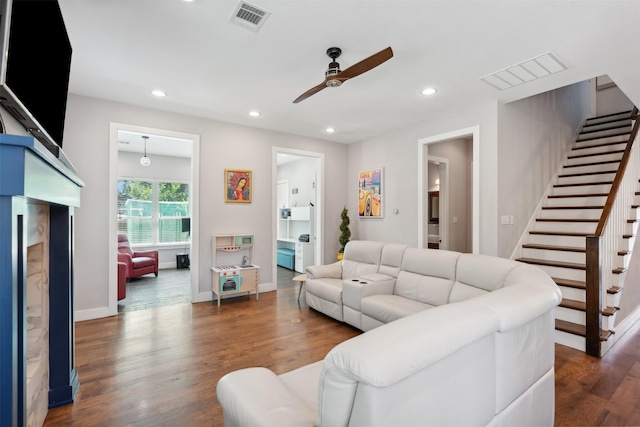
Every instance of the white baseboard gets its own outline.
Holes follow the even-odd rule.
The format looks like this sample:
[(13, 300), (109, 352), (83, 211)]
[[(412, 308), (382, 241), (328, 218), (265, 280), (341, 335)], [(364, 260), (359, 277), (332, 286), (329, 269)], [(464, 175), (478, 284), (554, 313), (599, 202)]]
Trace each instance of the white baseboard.
[(76, 322), (95, 319), (100, 318), (112, 316), (109, 312), (109, 307), (101, 307), (99, 308), (91, 309), (74, 311), (74, 321)]

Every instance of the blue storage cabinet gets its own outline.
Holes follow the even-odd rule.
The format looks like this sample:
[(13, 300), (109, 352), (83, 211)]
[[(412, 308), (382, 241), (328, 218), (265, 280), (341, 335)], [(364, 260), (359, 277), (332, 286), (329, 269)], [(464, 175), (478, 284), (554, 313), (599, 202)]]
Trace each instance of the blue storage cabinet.
[(285, 248), (277, 248), (277, 265), (293, 270), (294, 268), (295, 256), (295, 252), (293, 249)]

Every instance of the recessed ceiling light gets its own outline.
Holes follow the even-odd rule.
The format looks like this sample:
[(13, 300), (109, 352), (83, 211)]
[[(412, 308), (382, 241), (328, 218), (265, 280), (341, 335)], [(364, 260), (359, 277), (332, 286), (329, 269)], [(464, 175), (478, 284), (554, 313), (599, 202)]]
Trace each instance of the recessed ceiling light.
[(436, 89), (432, 88), (427, 88), (422, 91), (423, 96), (424, 95), (432, 95), (436, 93), (437, 91)]
[(251, 111), (250, 110), (249, 115), (253, 117), (257, 117), (261, 115), (261, 113), (257, 111)]
[(324, 130), (328, 133), (334, 133), (335, 131), (335, 129), (331, 127), (329, 127)]
[(152, 91), (152, 94), (158, 97), (165, 97), (166, 95), (166, 93), (160, 90), (156, 90)]

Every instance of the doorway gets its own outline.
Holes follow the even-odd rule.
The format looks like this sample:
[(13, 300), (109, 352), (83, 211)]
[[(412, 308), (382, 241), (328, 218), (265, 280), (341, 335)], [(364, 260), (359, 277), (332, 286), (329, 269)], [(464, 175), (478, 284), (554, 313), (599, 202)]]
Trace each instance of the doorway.
[(477, 126), (418, 140), (419, 158), (418, 231), (419, 247), (428, 248), (431, 225), (429, 215), (429, 191), (434, 191), (433, 184), (429, 182), (429, 163), (438, 163), (439, 179), (439, 231), (440, 249), (456, 250), (462, 252), (478, 253), (479, 249), (479, 163), (478, 159), (479, 147), (479, 127)]
[(294, 286), (293, 277), (304, 273), (306, 266), (322, 263), (322, 226), (323, 220), (322, 213), (323, 199), (322, 184), (324, 154), (283, 148), (273, 147), (274, 169), (273, 232), (274, 271), (273, 280), (277, 290)]
[[(191, 134), (131, 125), (112, 123), (110, 127), (109, 196), (109, 233), (114, 246), (110, 253), (110, 264), (115, 266), (109, 270), (109, 314), (182, 302), (198, 302), (198, 274), (199, 256), (198, 219), (199, 205), (197, 195), (199, 191), (199, 136)], [(146, 214), (149, 226), (154, 230), (148, 244), (158, 250), (159, 273), (157, 278), (152, 274), (129, 280), (127, 288), (136, 287), (134, 293), (128, 294), (125, 299), (118, 302), (117, 248), (117, 233), (124, 219), (130, 218), (130, 211), (124, 216), (118, 210), (124, 208), (121, 191), (122, 184), (133, 181), (147, 186), (152, 195), (147, 203), (154, 214)], [(167, 188), (174, 185), (183, 190), (170, 190), (174, 192), (188, 191), (188, 203), (165, 200)], [(181, 229), (171, 231), (171, 225)], [(127, 206), (129, 210), (134, 208), (130, 202)], [(189, 264), (184, 263), (186, 253)], [(168, 208), (177, 212), (167, 213)], [(143, 207), (135, 206), (139, 211)], [(184, 233), (182, 227), (188, 227)], [(149, 159), (151, 164), (146, 166)], [(188, 217), (188, 221), (181, 220)]]

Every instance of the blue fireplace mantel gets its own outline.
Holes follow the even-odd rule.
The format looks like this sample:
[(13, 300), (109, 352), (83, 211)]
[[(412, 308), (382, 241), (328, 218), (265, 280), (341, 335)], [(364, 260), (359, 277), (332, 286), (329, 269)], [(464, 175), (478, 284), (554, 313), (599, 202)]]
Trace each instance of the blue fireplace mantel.
[(49, 208), (50, 233), (49, 242), (49, 385), (48, 400), (49, 408), (73, 402), (79, 386), (78, 377), (75, 367), (74, 342), (73, 295), (74, 208), (80, 207), (80, 189), (85, 186), (63, 155), (56, 157), (34, 137), (0, 134), (0, 426), (26, 426), (26, 337), (27, 319), (26, 306), (27, 244), (28, 204), (46, 204)]

